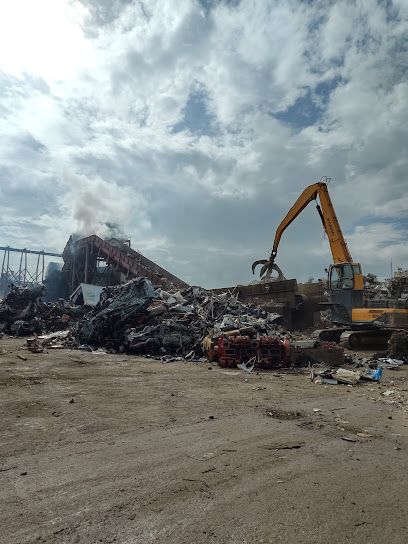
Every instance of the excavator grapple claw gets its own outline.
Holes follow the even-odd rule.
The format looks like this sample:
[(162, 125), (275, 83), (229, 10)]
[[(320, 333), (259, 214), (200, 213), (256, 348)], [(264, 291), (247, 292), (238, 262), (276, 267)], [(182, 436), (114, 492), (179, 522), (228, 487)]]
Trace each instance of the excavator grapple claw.
[(252, 265), (252, 271), (254, 275), (255, 270), (258, 265), (262, 265), (260, 272), (260, 279), (271, 279), (272, 271), (276, 271), (278, 275), (277, 278), (272, 278), (278, 280), (286, 280), (279, 266), (271, 260), (265, 259), (255, 261)]
[(261, 264), (264, 265), (270, 262), (266, 259), (260, 259), (262, 260), (257, 260), (253, 262), (252, 267), (252, 273), (255, 274), (255, 270), (257, 266)]

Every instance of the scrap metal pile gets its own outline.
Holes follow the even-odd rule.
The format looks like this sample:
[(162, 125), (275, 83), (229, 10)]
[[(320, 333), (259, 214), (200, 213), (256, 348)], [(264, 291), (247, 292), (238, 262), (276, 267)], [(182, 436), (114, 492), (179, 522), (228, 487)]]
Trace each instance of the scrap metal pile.
[[(0, 331), (17, 336), (38, 334), (28, 341), (28, 350), (41, 353), (44, 348), (70, 347), (90, 350), (102, 348), (112, 352), (125, 352), (159, 358), (165, 362), (181, 359), (203, 360), (203, 356), (223, 367), (238, 367), (248, 371), (257, 368), (266, 369), (314, 365), (314, 383), (343, 383), (352, 376), (333, 370), (345, 363), (344, 349), (337, 344), (322, 342), (295, 332), (289, 332), (280, 325), (281, 316), (269, 313), (265, 309), (241, 302), (229, 291), (220, 294), (197, 287), (171, 292), (153, 286), (147, 277), (133, 279), (123, 285), (104, 287), (96, 307), (74, 306), (64, 301), (48, 304), (42, 302), (44, 287), (26, 288), (14, 287), (0, 304)], [(379, 379), (373, 369), (394, 367), (408, 361), (408, 334), (397, 330), (390, 339), (388, 358), (362, 363), (359, 358), (347, 362), (365, 369), (361, 379)]]
[[(344, 362), (344, 349), (337, 344), (321, 342), (300, 333), (289, 332), (280, 325), (281, 317), (256, 306), (239, 301), (232, 292), (216, 293), (195, 286), (172, 292), (155, 287), (147, 277), (132, 279), (124, 285), (104, 287), (96, 307), (74, 306), (64, 301), (46, 304), (42, 302), (43, 286), (32, 288), (12, 287), (11, 291), (0, 304), (0, 331), (17, 336), (26, 335), (42, 335), (38, 339), (43, 346), (68, 347), (92, 350), (101, 348), (113, 352), (125, 352), (158, 358), (169, 361), (175, 358), (199, 359), (204, 356), (224, 367), (234, 367), (242, 365), (266, 369), (324, 363), (337, 367)], [(393, 358), (408, 357), (408, 345), (407, 334), (395, 332), (390, 342), (389, 353)], [(42, 350), (34, 338), (34, 349)]]
[(271, 314), (260, 308), (242, 303), (228, 293), (217, 295), (198, 287), (191, 287), (172, 293), (159, 289), (155, 289), (148, 278), (139, 278), (130, 281), (124, 285), (104, 288), (100, 302), (75, 325), (70, 342), (72, 346), (87, 345), (138, 354), (153, 355), (195, 356), (201, 354), (201, 343), (208, 334), (218, 336), (225, 333), (242, 334), (253, 336), (277, 333), (280, 316)]
[(370, 273), (365, 276), (365, 290), (367, 298), (380, 300), (393, 299), (408, 300), (408, 271), (399, 270), (395, 274), (393, 278), (390, 278), (383, 281), (379, 281), (376, 275)]
[(84, 308), (72, 306), (62, 300), (60, 303), (46, 303), (42, 302), (45, 287), (42, 284), (34, 287), (20, 287), (12, 285), (9, 293), (0, 304), (0, 332), (5, 332), (13, 335), (20, 336), (36, 333), (38, 334), (65, 329), (74, 324), (86, 311)]
[(0, 304), (0, 331), (17, 336), (48, 333), (63, 330), (68, 331), (63, 340), (65, 346), (74, 347), (105, 348), (109, 350), (156, 356), (170, 355), (196, 357), (202, 355), (202, 341), (209, 333), (212, 337), (242, 335), (251, 338), (278, 333), (280, 316), (241, 302), (232, 293), (216, 294), (198, 287), (191, 287), (171, 293), (153, 286), (148, 277), (134, 279), (123, 285), (107, 287), (103, 290), (98, 304), (93, 308), (82, 306), (74, 306), (64, 301), (57, 303), (44, 303), (41, 299), (44, 293), (44, 287), (25, 288), (12, 286), (11, 291)]

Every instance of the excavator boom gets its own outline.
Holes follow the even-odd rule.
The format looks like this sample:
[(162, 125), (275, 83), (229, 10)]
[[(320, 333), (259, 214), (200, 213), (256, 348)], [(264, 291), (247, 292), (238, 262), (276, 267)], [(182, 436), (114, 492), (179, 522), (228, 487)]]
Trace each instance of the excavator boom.
[(320, 203), (317, 207), (323, 226), (328, 238), (334, 263), (349, 263), (353, 262), (345, 240), (343, 235), (325, 182), (318, 182), (307, 187), (302, 193), (288, 212), (277, 228), (271, 253), (270, 258), (253, 262), (252, 268), (253, 272), (258, 264), (263, 264), (260, 276), (270, 277), (272, 270), (276, 270), (277, 266), (274, 263), (280, 241), (283, 234), (287, 228), (300, 214), (307, 206), (311, 202), (319, 197)]

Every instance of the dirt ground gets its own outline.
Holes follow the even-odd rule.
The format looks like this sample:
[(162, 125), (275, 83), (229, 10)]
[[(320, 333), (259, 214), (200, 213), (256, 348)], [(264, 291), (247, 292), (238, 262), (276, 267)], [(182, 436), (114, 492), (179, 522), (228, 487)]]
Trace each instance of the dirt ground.
[[(288, 375), (275, 372), (248, 374), (203, 363), (167, 363), (127, 356), (60, 350), (36, 355), (25, 350), (24, 339), (0, 339), (1, 442), (0, 447), (0, 541), (6, 543), (227, 543), (408, 543), (408, 467), (407, 368), (398, 371), (386, 370), (380, 385), (367, 383), (353, 387), (315, 385), (304, 374)], [(395, 391), (388, 396), (381, 394), (388, 390)]]

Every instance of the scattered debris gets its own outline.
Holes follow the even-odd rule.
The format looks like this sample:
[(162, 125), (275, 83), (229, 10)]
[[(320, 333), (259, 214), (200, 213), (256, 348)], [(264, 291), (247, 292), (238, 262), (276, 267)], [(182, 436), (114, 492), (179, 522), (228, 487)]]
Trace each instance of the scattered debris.
[(15, 469), (16, 468), (18, 468), (18, 465), (15, 465), (10, 467), (4, 468), (0, 468), (0, 472), (4, 472)]
[(182, 361), (185, 359), (182, 357), (180, 357), (168, 355), (163, 355), (160, 359), (162, 363), (166, 363), (178, 361)]
[(327, 366), (311, 367), (310, 370), (310, 380), (317, 384), (327, 384), (331, 385), (344, 384), (354, 386), (362, 380), (366, 380), (378, 382), (380, 381), (383, 373), (383, 369), (381, 365), (376, 368), (371, 368), (367, 365), (357, 371), (343, 368), (334, 369)]
[(388, 390), (382, 392), (381, 394), (386, 397), (388, 397), (394, 394), (395, 394), (395, 390), (388, 389)]
[(27, 357), (24, 356), (20, 354), (17, 354), (17, 358), (18, 356), (21, 360), (26, 361), (27, 361)]
[(205, 474), (212, 471), (216, 470), (216, 468), (217, 467), (213, 466), (212, 467), (207, 469), (203, 471), (200, 472), (203, 474)]
[(388, 358), (379, 358), (378, 360), (382, 367), (384, 368), (393, 369), (397, 369), (401, 366), (404, 365), (404, 361), (400, 359), (394, 359), (390, 357), (386, 357)]
[(237, 364), (237, 367), (244, 371), (248, 373), (251, 373), (253, 370), (255, 366), (255, 357), (254, 357), (247, 362), (248, 363), (243, 363)]
[(360, 378), (362, 379), (379, 382), (381, 379), (383, 373), (383, 369), (384, 368), (380, 367), (376, 369), (367, 368), (360, 374)]
[(44, 350), (43, 346), (42, 346), (39, 341), (37, 336), (33, 338), (28, 338), (27, 341), (27, 348), (30, 352), (35, 353), (42, 353)]
[[(404, 331), (394, 331), (389, 341), (389, 348), (388, 352), (390, 357), (394, 359), (405, 359), (408, 363), (408, 333)], [(407, 290), (408, 288), (408, 278), (406, 278), (407, 282)]]
[(314, 383), (319, 384), (335, 385), (339, 384), (339, 381), (335, 379), (331, 378), (326, 378), (321, 376), (317, 376), (319, 377), (315, 378)]
[(45, 346), (49, 346), (53, 344), (53, 342), (57, 341), (61, 341), (61, 340), (66, 338), (69, 336), (70, 332), (69, 330), (61, 330), (53, 332), (52, 332), (48, 334), (38, 336), (38, 340), (41, 341), (42, 345)]
[(333, 376), (333, 378), (337, 380), (338, 382), (352, 385), (356, 385), (357, 383), (360, 379), (360, 374), (357, 372), (349, 370), (342, 368), (338, 368), (340, 369), (337, 369)]
[(281, 420), (292, 420), (301, 418), (304, 414), (302, 412), (296, 411), (288, 411), (277, 409), (271, 409), (267, 411), (267, 415), (270, 417)]
[(270, 450), (283, 450), (298, 449), (304, 446), (305, 442), (301, 441), (303, 442), (283, 443), (277, 443), (260, 446), (260, 448)]

